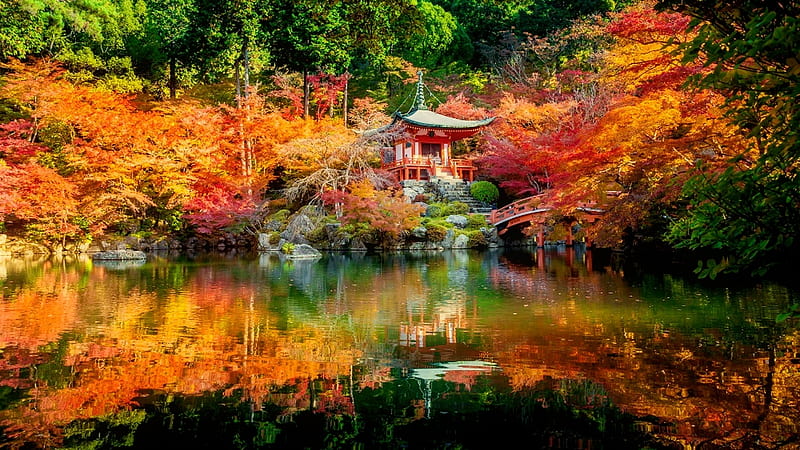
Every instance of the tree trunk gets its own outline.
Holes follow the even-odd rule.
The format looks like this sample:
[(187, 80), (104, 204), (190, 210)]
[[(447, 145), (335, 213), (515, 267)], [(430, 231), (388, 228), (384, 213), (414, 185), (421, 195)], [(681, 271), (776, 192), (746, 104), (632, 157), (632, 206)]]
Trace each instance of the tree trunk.
[(176, 89), (177, 81), (176, 68), (177, 64), (175, 56), (171, 56), (169, 63), (169, 93), (170, 99), (176, 99)]
[(240, 67), (240, 63), (238, 59), (235, 63), (235, 78), (236, 100), (237, 108), (242, 108), (242, 89), (241, 84)]
[(308, 74), (307, 69), (303, 69), (303, 117), (306, 118), (309, 116), (309, 104), (310, 90), (310, 86), (308, 82)]
[(245, 38), (243, 43), (242, 50), (243, 74), (243, 80), (244, 84), (243, 89), (243, 94), (246, 99), (249, 94), (249, 89), (250, 85), (249, 80), (249, 70), (250, 66), (248, 44), (248, 40), (249, 39)]
[(342, 106), (343, 110), (343, 114), (344, 124), (346, 128), (348, 125), (348, 100), (349, 78), (350, 76), (348, 72), (345, 72), (345, 82), (344, 87), (343, 104)]

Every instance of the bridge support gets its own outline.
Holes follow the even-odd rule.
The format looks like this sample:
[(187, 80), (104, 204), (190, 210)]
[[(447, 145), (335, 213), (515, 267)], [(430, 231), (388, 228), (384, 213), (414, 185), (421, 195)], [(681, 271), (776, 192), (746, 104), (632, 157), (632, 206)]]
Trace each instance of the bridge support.
[(540, 225), (537, 233), (536, 240), (537, 247), (542, 248), (544, 247), (544, 236), (545, 234), (544, 225)]
[(574, 242), (573, 227), (573, 226), (575, 222), (566, 222), (567, 234), (565, 242), (566, 247), (572, 247)]

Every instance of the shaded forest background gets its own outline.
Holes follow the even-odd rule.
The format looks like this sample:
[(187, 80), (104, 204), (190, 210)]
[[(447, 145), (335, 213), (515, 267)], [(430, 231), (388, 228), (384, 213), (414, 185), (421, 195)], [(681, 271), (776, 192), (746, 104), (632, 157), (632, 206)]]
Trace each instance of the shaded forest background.
[(418, 69), (424, 71), (432, 102), (440, 113), (466, 119), (498, 116), (494, 126), (459, 147), (459, 155), (476, 161), (480, 178), (501, 187), (501, 203), (535, 194), (552, 209), (552, 224), (591, 201), (607, 210), (606, 219), (584, 227), (597, 243), (610, 248), (660, 248), (689, 250), (698, 259), (697, 274), (712, 277), (731, 270), (760, 275), (783, 272), (798, 246), (800, 191), (798, 176), (798, 4), (751, 1), (728, 3), (700, 0), (677, 2), (426, 0), (352, 2), (348, 1), (58, 0), (1, 0), (0, 5), (0, 58), (3, 62), (0, 102), (0, 209), (5, 233), (63, 249), (108, 234), (168, 234), (180, 236), (262, 232), (269, 222), (309, 204), (320, 205), (352, 231), (380, 242), (396, 239), (420, 223), (419, 211), (396, 194), (397, 183), (380, 170), (380, 139), (367, 139), (359, 132), (387, 124), (393, 111), (406, 111)]

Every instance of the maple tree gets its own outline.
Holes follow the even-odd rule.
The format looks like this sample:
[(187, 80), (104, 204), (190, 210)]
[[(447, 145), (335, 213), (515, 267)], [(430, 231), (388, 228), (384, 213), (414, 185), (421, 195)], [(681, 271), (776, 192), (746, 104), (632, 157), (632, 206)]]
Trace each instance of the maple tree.
[(698, 271), (702, 276), (712, 276), (727, 271), (748, 271), (755, 275), (762, 275), (771, 270), (781, 270), (782, 263), (789, 261), (800, 245), (798, 224), (798, 154), (797, 128), (800, 123), (800, 112), (796, 100), (800, 92), (796, 46), (800, 32), (797, 19), (799, 6), (794, 2), (770, 4), (746, 1), (732, 4), (700, 0), (686, 2), (660, 1), (659, 7), (687, 14), (695, 18), (688, 26), (697, 28), (695, 36), (681, 47), (687, 59), (706, 68), (696, 79), (696, 86), (721, 90), (726, 98), (725, 113), (749, 139), (747, 148), (734, 153), (724, 166), (702, 165), (686, 187), (686, 194), (691, 202), (690, 214), (673, 229), (673, 239), (682, 246), (710, 253), (711, 258), (699, 264)]
[(406, 202), (401, 192), (392, 190), (376, 190), (370, 181), (363, 180), (352, 183), (347, 191), (341, 190), (332, 190), (324, 192), (322, 197), (325, 203), (332, 206), (341, 205), (341, 212), (340, 217), (345, 231), (367, 243), (375, 245), (386, 244), (396, 240), (402, 233), (407, 232), (420, 224), (421, 219), (420, 214), (425, 210), (422, 206)]
[(531, 101), (508, 95), (500, 102), (496, 114), (504, 119), (496, 128), (496, 136), (488, 141), (481, 160), (486, 174), (515, 196), (542, 194), (541, 202), (554, 208), (554, 215), (572, 216), (582, 205), (591, 204), (606, 210), (604, 219), (588, 226), (599, 229), (592, 232), (602, 246), (619, 246), (624, 235), (632, 231), (655, 227), (649, 233), (657, 235), (665, 229), (664, 217), (681, 217), (683, 204), (681, 188), (698, 159), (718, 167), (724, 155), (734, 155), (746, 140), (732, 128), (721, 108), (724, 98), (712, 91), (693, 91), (681, 87), (688, 77), (702, 70), (696, 63), (684, 64), (675, 50), (691, 38), (686, 29), (688, 18), (677, 14), (657, 13), (645, 4), (621, 12), (606, 28), (616, 40), (600, 61), (598, 74), (567, 70), (558, 75), (563, 87), (560, 92), (543, 91)]

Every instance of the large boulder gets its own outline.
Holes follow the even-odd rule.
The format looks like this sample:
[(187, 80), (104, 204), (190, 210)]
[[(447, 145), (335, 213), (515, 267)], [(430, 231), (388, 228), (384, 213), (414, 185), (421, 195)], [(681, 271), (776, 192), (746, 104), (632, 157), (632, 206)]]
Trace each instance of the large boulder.
[(463, 215), (449, 215), (445, 220), (459, 228), (466, 228), (468, 221), (467, 217)]
[(306, 239), (305, 234), (313, 230), (314, 226), (313, 222), (309, 216), (301, 213), (297, 215), (290, 221), (285, 230), (281, 235), (281, 237), (292, 243), (299, 244), (309, 244), (309, 241)]

